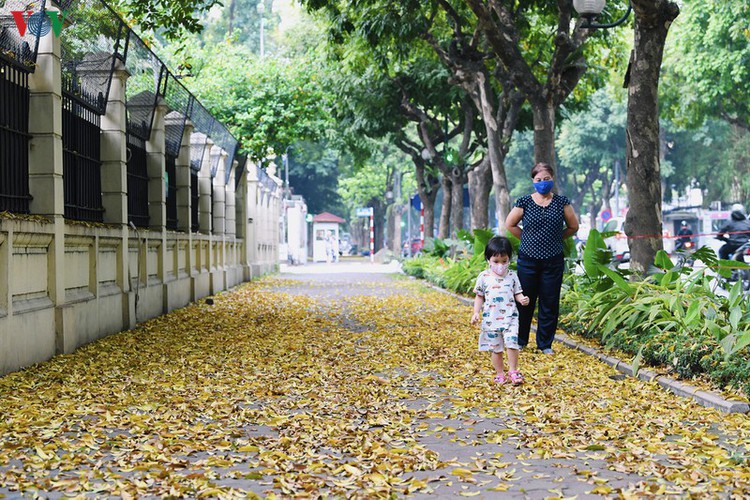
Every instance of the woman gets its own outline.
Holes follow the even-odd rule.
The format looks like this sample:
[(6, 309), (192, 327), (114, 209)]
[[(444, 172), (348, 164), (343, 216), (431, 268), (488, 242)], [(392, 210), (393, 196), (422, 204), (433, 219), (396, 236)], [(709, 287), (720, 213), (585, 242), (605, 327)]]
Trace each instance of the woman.
[(519, 198), (505, 221), (506, 229), (521, 240), (517, 262), (517, 273), (525, 294), (530, 298), (527, 306), (519, 306), (519, 345), (523, 348), (528, 342), (530, 329), (536, 303), (538, 298), (539, 304), (536, 338), (537, 346), (544, 354), (553, 354), (552, 346), (558, 322), (560, 293), (564, 268), (563, 239), (575, 235), (579, 226), (577, 218), (568, 198), (551, 192), (554, 186), (554, 171), (547, 163), (538, 163), (530, 170), (536, 193)]

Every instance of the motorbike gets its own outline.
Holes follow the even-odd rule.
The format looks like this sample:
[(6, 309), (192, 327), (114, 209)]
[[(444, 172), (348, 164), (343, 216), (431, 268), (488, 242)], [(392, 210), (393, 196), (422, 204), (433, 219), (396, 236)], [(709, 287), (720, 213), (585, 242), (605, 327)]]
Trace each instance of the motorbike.
[[(734, 282), (741, 280), (742, 284), (742, 289), (746, 292), (750, 291), (750, 269), (742, 269), (736, 268), (731, 270), (731, 274), (727, 281)], [(750, 256), (750, 240), (748, 240), (734, 251), (729, 257), (729, 260), (745, 263), (745, 256)], [(726, 242), (729, 240), (722, 236), (717, 236), (716, 239)]]
[(690, 240), (686, 241), (682, 241), (678, 240), (675, 249), (675, 255), (676, 265), (680, 267), (686, 266), (691, 266), (695, 263), (692, 255), (696, 249), (695, 241)]

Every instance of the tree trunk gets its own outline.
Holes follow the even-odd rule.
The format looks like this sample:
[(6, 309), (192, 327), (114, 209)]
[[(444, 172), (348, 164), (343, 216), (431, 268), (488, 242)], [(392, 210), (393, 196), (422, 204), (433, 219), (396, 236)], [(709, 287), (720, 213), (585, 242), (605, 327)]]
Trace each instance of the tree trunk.
[(448, 238), (450, 229), (451, 204), (452, 184), (450, 178), (444, 174), (441, 181), (443, 197), (441, 214), (438, 231), (438, 238), (444, 239)]
[(424, 234), (425, 238), (432, 238), (434, 235), (434, 205), (437, 194), (437, 190), (438, 180), (433, 176), (425, 171), (424, 161), (420, 158), (414, 158), (416, 173), (417, 189), (424, 211)]
[(456, 167), (453, 170), (451, 178), (451, 185), (452, 189), (451, 198), (451, 229), (450, 233), (452, 238), (456, 238), (459, 231), (464, 228), (463, 222), (464, 214), (464, 193), (463, 186), (465, 182), (466, 176), (460, 169)]
[(629, 244), (631, 255), (631, 270), (641, 275), (645, 274), (658, 251), (663, 249), (661, 204), (662, 200), (659, 156), (658, 85), (664, 47), (669, 27), (679, 13), (677, 5), (666, 0), (632, 0), (635, 16), (634, 48), (629, 68), (627, 128), (626, 135), (627, 182), (630, 207), (626, 218), (625, 231), (630, 239)]
[[(532, 104), (533, 114), (534, 138), (534, 164), (543, 162), (555, 168), (556, 164), (555, 143), (555, 107), (552, 102), (547, 102), (544, 101)], [(529, 165), (529, 172), (533, 166)]]
[[(374, 251), (376, 252), (380, 250), (383, 246), (385, 231), (385, 226), (387, 223), (386, 208), (383, 204), (381, 199), (376, 198), (372, 198), (367, 206), (373, 207), (374, 221)], [(369, 226), (368, 224), (365, 242), (365, 248), (369, 249), (370, 241), (369, 230)], [(369, 218), (367, 218), (367, 222), (369, 225)]]
[(395, 252), (395, 234), (396, 214), (395, 205), (392, 204), (387, 206), (386, 211), (386, 220), (387, 222), (385, 238), (386, 247), (390, 250)]
[(489, 195), (492, 188), (492, 172), (489, 157), (485, 156), (477, 167), (468, 173), (468, 179), (470, 198), (471, 220), (471, 229), (484, 228), (489, 228)]
[[(513, 133), (517, 125), (521, 108), (525, 99), (520, 92), (508, 89), (505, 98), (501, 99), (494, 114), (492, 108), (492, 87), (485, 77), (485, 75), (481, 75), (478, 83), (483, 121), (486, 127), (488, 154), (490, 162), (496, 209), (496, 215), (500, 234), (504, 234), (505, 222), (511, 207), (510, 195), (507, 182), (507, 177), (504, 165)], [(511, 87), (507, 81), (504, 86)]]
[(396, 255), (400, 255), (401, 251), (402, 243), (402, 228), (401, 226), (403, 218), (404, 206), (402, 205), (394, 205), (394, 231), (392, 237), (392, 250)]
[[(435, 217), (434, 204), (435, 200), (434, 197), (429, 200), (429, 203), (423, 205), (424, 207), (424, 235), (425, 239), (434, 237), (434, 225)], [(419, 221), (416, 222), (419, 224)]]

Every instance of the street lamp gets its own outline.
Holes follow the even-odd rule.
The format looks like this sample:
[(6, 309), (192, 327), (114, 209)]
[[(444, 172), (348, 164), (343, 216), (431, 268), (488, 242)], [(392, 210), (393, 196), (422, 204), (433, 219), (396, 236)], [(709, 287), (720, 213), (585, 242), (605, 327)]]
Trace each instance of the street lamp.
[(261, 0), (257, 5), (257, 11), (260, 16), (260, 55), (261, 59), (264, 58), (264, 15), (265, 9), (264, 0)]
[(594, 19), (601, 14), (604, 9), (607, 0), (573, 0), (573, 4), (576, 11), (587, 21), (581, 27), (585, 29), (610, 28), (618, 26), (624, 22), (625, 22), (632, 10), (632, 6), (629, 0), (627, 0), (628, 6), (627, 10), (621, 18), (611, 23), (601, 24), (597, 24), (593, 23)]

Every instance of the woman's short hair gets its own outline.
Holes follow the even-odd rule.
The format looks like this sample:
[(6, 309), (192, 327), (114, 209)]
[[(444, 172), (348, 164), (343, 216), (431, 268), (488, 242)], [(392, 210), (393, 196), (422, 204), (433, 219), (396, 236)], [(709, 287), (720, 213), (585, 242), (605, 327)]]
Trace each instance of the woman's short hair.
[(544, 162), (538, 162), (531, 170), (531, 178), (533, 179), (538, 174), (543, 171), (546, 171), (550, 176), (554, 178), (554, 172), (552, 167), (548, 164)]
[(492, 256), (499, 255), (507, 255), (510, 260), (512, 257), (513, 248), (509, 239), (501, 236), (493, 236), (488, 242), (485, 248), (485, 260), (489, 261)]

